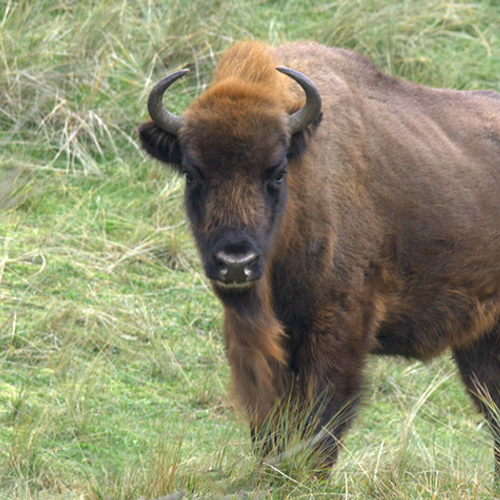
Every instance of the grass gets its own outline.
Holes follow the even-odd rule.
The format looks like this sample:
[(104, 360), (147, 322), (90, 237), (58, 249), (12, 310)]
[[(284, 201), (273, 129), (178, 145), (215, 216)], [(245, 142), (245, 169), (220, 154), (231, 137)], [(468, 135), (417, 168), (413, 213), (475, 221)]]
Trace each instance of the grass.
[(0, 499), (139, 500), (184, 491), (189, 498), (419, 498), (480, 499), (500, 498), (492, 477), (493, 462), (488, 432), (462, 390), (449, 355), (426, 366), (399, 360), (373, 359), (367, 369), (366, 401), (329, 481), (314, 481), (304, 460), (287, 469), (259, 467), (251, 450), (248, 430), (228, 399), (229, 374), (221, 340), (221, 309), (206, 283), (181, 210), (182, 181), (144, 157), (137, 145), (136, 128), (146, 117), (146, 98), (152, 83), (169, 71), (187, 66), (192, 70), (169, 96), (171, 109), (179, 112), (207, 85), (219, 53), (233, 41), (254, 36), (274, 44), (302, 38), (358, 50), (389, 73), (433, 86), (500, 89), (500, 4), (496, 1), (371, 1), (237, 0), (233, 2), (135, 1), (3, 0), (0, 8)]

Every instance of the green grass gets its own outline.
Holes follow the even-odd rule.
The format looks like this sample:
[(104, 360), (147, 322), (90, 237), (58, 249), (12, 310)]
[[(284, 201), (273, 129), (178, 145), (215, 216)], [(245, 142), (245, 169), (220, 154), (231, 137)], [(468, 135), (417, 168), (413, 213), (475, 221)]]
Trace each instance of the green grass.
[(448, 355), (426, 366), (397, 360), (373, 359), (368, 366), (366, 400), (330, 480), (316, 481), (303, 460), (284, 470), (259, 466), (251, 450), (247, 428), (228, 398), (229, 374), (221, 340), (221, 309), (205, 281), (181, 208), (182, 181), (140, 153), (135, 130), (146, 117), (146, 99), (152, 83), (169, 71), (187, 66), (193, 71), (169, 95), (169, 108), (179, 112), (207, 85), (219, 53), (237, 39), (256, 37), (274, 44), (305, 38), (360, 51), (389, 73), (430, 85), (469, 89), (500, 89), (500, 4), (496, 0), (472, 3), (457, 1), (289, 1), (237, 0), (233, 2), (135, 1), (3, 0), (0, 4), (0, 499), (139, 500), (182, 491), (190, 498), (418, 498), (481, 499), (500, 498), (492, 477), (493, 461), (488, 430), (467, 399)]

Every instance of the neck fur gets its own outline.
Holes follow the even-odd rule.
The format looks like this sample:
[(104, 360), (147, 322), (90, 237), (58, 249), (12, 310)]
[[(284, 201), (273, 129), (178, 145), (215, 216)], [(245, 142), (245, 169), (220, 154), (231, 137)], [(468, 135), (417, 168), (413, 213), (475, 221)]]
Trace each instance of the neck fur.
[(263, 423), (281, 397), (285, 396), (289, 375), (287, 364), (287, 358), (283, 344), (285, 337), (284, 329), (274, 314), (268, 280), (266, 276), (256, 284), (252, 294), (250, 307), (244, 310), (225, 307), (224, 324), (224, 334), (226, 342), (227, 354), (232, 371), (233, 387), (236, 396), (245, 408), (252, 423), (257, 426)]

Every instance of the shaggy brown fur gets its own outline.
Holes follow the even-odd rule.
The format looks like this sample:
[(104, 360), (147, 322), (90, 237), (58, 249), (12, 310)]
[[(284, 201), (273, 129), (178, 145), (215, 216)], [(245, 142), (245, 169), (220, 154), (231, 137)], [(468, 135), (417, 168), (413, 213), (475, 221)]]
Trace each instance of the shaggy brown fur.
[[(334, 461), (338, 440), (349, 423), (359, 396), (363, 367), (369, 353), (402, 355), (426, 361), (451, 347), (465, 382), (492, 426), (496, 442), (500, 446), (498, 414), (486, 407), (477, 393), (500, 405), (500, 154), (500, 95), (493, 92), (462, 92), (429, 88), (388, 77), (358, 54), (309, 43), (293, 43), (274, 49), (260, 43), (248, 42), (235, 45), (223, 55), (210, 88), (197, 99), (183, 115), (183, 125), (177, 138), (148, 122), (140, 127), (142, 145), (151, 155), (187, 173), (186, 208), (205, 268), (225, 309), (224, 334), (236, 394), (246, 409), (253, 429), (261, 427), (274, 406), (290, 396), (302, 405), (322, 399), (319, 423), (330, 431), (323, 444)], [(245, 243), (258, 251), (263, 277), (244, 288), (222, 286), (212, 275), (214, 247), (225, 245), (234, 248)], [(305, 130), (290, 137), (287, 116), (304, 105), (303, 92), (293, 80), (274, 69), (280, 65), (300, 71), (313, 81), (323, 97), (323, 116)]]

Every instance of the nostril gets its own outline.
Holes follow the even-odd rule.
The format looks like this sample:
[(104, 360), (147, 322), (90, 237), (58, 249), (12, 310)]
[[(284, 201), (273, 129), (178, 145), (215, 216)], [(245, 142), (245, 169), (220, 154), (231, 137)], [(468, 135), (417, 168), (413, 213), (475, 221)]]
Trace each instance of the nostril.
[(214, 256), (214, 260), (218, 268), (219, 279), (228, 282), (243, 282), (252, 279), (256, 265), (259, 259), (259, 255), (254, 252), (250, 252), (243, 254), (236, 254), (219, 251)]
[(213, 259), (217, 265), (224, 266), (226, 265), (227, 261), (227, 254), (224, 252), (219, 252), (213, 255)]
[(252, 274), (259, 260), (259, 255), (255, 254), (251, 254), (244, 268), (244, 272), (247, 277), (249, 278)]

